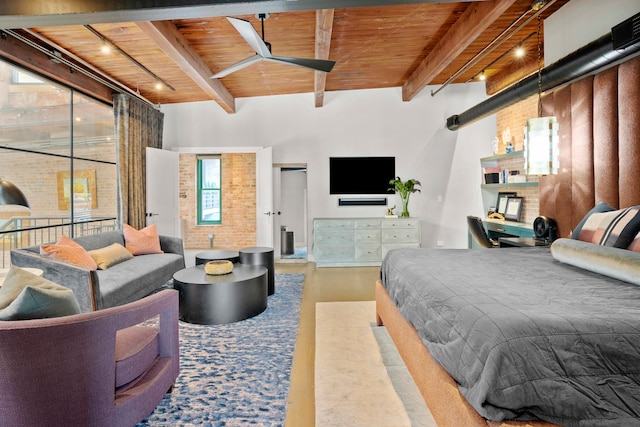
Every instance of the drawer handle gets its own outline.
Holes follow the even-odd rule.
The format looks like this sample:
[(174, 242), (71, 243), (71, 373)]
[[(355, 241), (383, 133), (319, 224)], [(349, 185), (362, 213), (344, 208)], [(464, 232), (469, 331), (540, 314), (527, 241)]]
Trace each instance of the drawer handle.
[(505, 229), (501, 228), (497, 228), (496, 230), (500, 232), (505, 232)]

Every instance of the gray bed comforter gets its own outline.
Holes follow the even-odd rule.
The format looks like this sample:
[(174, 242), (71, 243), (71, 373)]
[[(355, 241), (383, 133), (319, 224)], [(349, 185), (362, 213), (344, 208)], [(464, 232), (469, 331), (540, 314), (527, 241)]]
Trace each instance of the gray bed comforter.
[(547, 247), (482, 250), (399, 249), (388, 252), (381, 269), (382, 282), (404, 318), (415, 327), (430, 353), (458, 383), (461, 393), (476, 410), (487, 419), (498, 421), (505, 419), (532, 420), (538, 419), (569, 426), (640, 426), (640, 287), (554, 261)]

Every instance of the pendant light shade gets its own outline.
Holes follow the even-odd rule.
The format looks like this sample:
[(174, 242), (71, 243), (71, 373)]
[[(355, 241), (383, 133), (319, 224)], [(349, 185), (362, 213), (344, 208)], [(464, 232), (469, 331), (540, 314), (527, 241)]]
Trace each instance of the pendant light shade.
[(0, 178), (0, 205), (18, 205), (30, 208), (29, 204), (23, 192), (16, 186), (12, 183), (8, 181), (4, 180)]

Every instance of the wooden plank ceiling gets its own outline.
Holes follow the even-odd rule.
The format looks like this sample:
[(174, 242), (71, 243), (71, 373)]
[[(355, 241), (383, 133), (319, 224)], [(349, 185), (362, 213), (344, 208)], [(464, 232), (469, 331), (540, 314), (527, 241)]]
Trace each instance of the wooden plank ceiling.
[[(235, 99), (285, 94), (314, 93), (316, 107), (322, 107), (327, 92), (403, 86), (403, 100), (408, 101), (425, 90), (425, 85), (441, 85), (515, 22), (519, 17), (531, 17), (531, 0), (486, 0), (488, 1), (428, 3), (271, 13), (264, 23), (264, 37), (271, 44), (273, 56), (327, 58), (337, 62), (333, 70), (326, 74), (302, 68), (262, 61), (220, 79), (209, 79), (211, 75), (255, 53), (224, 16), (159, 21), (104, 23), (31, 28), (27, 31), (63, 52), (76, 57), (155, 104), (214, 100), (228, 113), (236, 112)], [(477, 63), (456, 77), (451, 83), (462, 83), (474, 80), (484, 71), (488, 78), (487, 88), (494, 92), (537, 68), (537, 18), (529, 23)], [(524, 59), (514, 60), (511, 50), (523, 40), (528, 52)], [(569, 0), (555, 0), (540, 14), (543, 20)], [(156, 89), (156, 79), (121, 53), (125, 53), (169, 85)], [(235, 16), (252, 23), (257, 32), (261, 32), (261, 22), (254, 14)], [(101, 36), (118, 49), (103, 54)]]

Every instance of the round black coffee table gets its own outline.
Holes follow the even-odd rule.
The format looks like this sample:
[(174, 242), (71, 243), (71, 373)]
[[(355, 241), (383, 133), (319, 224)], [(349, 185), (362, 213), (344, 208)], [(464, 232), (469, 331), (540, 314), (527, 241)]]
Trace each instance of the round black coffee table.
[(209, 250), (200, 252), (195, 255), (195, 265), (205, 264), (207, 262), (215, 260), (226, 260), (230, 261), (235, 264), (239, 262), (239, 252), (234, 250)]
[(211, 275), (205, 274), (203, 265), (186, 268), (175, 273), (173, 277), (174, 281), (174, 288), (179, 291), (179, 313), (180, 319), (189, 323), (204, 324), (219, 324), (235, 322), (255, 316), (265, 310), (267, 306), (267, 269), (262, 266), (235, 264), (232, 272), (224, 275)]
[(239, 250), (239, 259), (241, 264), (246, 265), (260, 265), (266, 267), (268, 271), (267, 273), (268, 281), (268, 295), (273, 295), (275, 292), (275, 278), (274, 255), (274, 249), (271, 247), (247, 247)]

